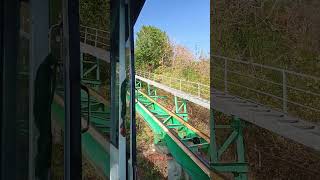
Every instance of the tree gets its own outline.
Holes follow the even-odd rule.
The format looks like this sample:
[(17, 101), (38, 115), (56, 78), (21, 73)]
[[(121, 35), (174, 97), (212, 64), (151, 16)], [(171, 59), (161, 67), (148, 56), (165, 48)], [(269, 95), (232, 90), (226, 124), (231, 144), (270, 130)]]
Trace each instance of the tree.
[(163, 31), (156, 27), (152, 26), (143, 26), (137, 34), (135, 53), (136, 63), (137, 67), (148, 70), (152, 70), (157, 68), (161, 66), (169, 66), (171, 65), (172, 53), (172, 48), (169, 39), (168, 35)]
[(195, 59), (195, 58), (192, 52), (186, 47), (180, 44), (176, 44), (174, 45), (173, 46), (173, 54), (172, 67), (175, 68), (180, 68), (182, 69), (188, 67)]

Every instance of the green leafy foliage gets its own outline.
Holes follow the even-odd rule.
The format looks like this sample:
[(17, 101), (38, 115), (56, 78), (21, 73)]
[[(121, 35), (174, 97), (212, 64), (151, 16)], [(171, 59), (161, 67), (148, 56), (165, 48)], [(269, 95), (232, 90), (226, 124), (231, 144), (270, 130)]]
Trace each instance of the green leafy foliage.
[(107, 30), (109, 29), (110, 21), (110, 4), (109, 0), (80, 0), (79, 3), (80, 3), (79, 8), (80, 6), (80, 24), (86, 26), (92, 27), (100, 29)]
[(141, 68), (142, 69), (155, 69), (161, 66), (169, 66), (171, 63), (172, 51), (172, 47), (171, 47), (168, 35), (163, 31), (153, 26), (143, 26), (137, 34), (135, 53), (136, 62), (137, 67)]

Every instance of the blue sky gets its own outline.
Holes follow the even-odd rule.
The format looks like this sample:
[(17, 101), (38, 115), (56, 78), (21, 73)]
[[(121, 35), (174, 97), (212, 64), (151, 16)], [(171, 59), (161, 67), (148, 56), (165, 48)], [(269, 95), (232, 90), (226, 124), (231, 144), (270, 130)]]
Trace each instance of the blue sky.
[(187, 47), (194, 52), (198, 51), (203, 50), (205, 54), (209, 55), (210, 43), (210, 0), (147, 0), (138, 19), (134, 28), (135, 32), (138, 32), (143, 25), (152, 25), (157, 27), (167, 32), (171, 40), (177, 43), (182, 44)]

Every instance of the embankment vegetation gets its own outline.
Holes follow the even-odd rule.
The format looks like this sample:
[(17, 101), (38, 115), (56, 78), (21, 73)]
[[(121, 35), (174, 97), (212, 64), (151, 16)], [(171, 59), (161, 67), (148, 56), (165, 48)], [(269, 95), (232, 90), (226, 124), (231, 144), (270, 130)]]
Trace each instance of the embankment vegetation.
[[(253, 68), (250, 63), (256, 63), (315, 76), (319, 78), (320, 58), (320, 38), (319, 34), (320, 26), (320, 3), (316, 0), (305, 1), (295, 0), (258, 0), (254, 1), (240, 0), (214, 0), (211, 5), (211, 77), (223, 77), (224, 61), (216, 57), (217, 55), (250, 62), (247, 66), (242, 66), (238, 63), (228, 64), (228, 69), (245, 75), (249, 75), (282, 83), (281, 74), (270, 71), (263, 71)], [(319, 175), (319, 171), (313, 171), (320, 168), (320, 158), (319, 153), (251, 124), (247, 124), (245, 132), (246, 155), (250, 166), (250, 178), (255, 179), (313, 179)], [(261, 90), (281, 97), (281, 91), (278, 87), (252, 79), (241, 77), (239, 75), (230, 73), (228, 77), (231, 81), (243, 84), (251, 88)], [(236, 95), (252, 99), (276, 108), (282, 105), (272, 98), (252, 92), (240, 87), (231, 86), (229, 92)], [(320, 82), (307, 80), (296, 76), (289, 76), (287, 84), (309, 91), (320, 93)], [(319, 97), (296, 91), (288, 91), (288, 99), (319, 109)], [(288, 103), (288, 113), (319, 124), (320, 113), (308, 111)], [(225, 89), (222, 81), (211, 78), (211, 84), (221, 90)], [(228, 118), (218, 118), (220, 122), (225, 122)]]

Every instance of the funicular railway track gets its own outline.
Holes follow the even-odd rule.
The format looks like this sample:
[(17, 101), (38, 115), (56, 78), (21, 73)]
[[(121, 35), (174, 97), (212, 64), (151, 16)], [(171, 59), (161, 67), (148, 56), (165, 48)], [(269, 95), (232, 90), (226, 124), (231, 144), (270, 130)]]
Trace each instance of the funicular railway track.
[[(236, 63), (240, 66), (250, 63), (223, 57), (217, 57), (216, 55), (215, 59), (223, 60), (224, 64), (221, 68), (225, 75), (220, 81), (225, 85), (225, 92), (215, 91), (208, 91), (212, 98), (209, 100), (200, 96), (203, 89), (198, 83), (197, 90), (197, 95), (191, 94), (186, 96), (187, 90), (180, 87), (179, 91), (185, 91), (186, 93), (177, 92), (174, 88), (170, 89), (164, 86), (165, 84), (158, 82), (159, 88), (160, 86), (171, 90), (175, 96), (180, 95), (187, 97), (189, 101), (202, 105), (206, 108), (210, 108), (223, 113), (240, 119), (256, 125), (269, 131), (318, 151), (320, 150), (320, 127), (318, 122), (314, 121), (310, 122), (305, 120), (300, 117), (291, 116), (287, 111), (290, 103), (298, 106), (302, 109), (319, 113), (319, 108), (316, 100), (314, 101), (316, 105), (306, 105), (300, 102), (290, 99), (290, 90), (297, 92), (298, 95), (307, 94), (314, 99), (319, 98), (319, 91), (312, 92), (307, 85), (305, 89), (288, 84), (287, 81), (291, 79), (286, 76), (299, 76), (303, 79), (311, 79), (310, 82), (320, 82), (319, 78), (309, 78), (304, 75), (281, 69), (272, 68), (253, 63), (249, 64), (253, 67), (258, 67), (261, 69), (272, 69), (282, 75), (282, 82), (276, 83), (262, 78), (260, 82), (275, 84), (282, 89), (282, 97), (277, 96), (242, 85), (237, 82), (228, 81), (227, 74), (236, 74), (239, 76), (246, 76), (252, 79), (259, 79), (252, 75), (241, 74), (230, 70), (230, 62)], [(195, 179), (208, 179), (212, 173), (212, 168), (209, 157), (209, 143), (216, 143), (210, 138), (188, 124), (185, 120), (175, 113), (169, 111), (157, 102), (156, 98), (146, 94), (138, 90), (136, 106), (138, 112), (152, 128), (158, 137), (158, 142), (165, 141), (174, 156)], [(110, 131), (110, 112), (105, 99), (92, 89), (88, 88), (87, 94), (81, 91), (81, 123), (85, 128), (82, 135), (82, 143), (84, 151), (91, 161), (105, 174), (109, 174), (110, 170), (109, 145), (108, 135)], [(81, 36), (80, 48), (82, 53), (90, 54), (106, 62), (110, 62), (110, 33), (93, 28), (81, 26), (80, 30)], [(272, 97), (281, 101), (284, 109), (280, 111), (269, 108), (266, 104), (262, 104), (229, 94), (227, 90), (227, 84), (239, 87)], [(63, 89), (58, 89), (54, 97), (54, 101), (52, 105), (52, 115), (63, 127), (65, 115), (64, 112)], [(33, 53), (37, 54), (34, 49), (39, 42), (33, 40), (30, 47), (33, 52), (30, 57), (38, 59)], [(33, 36), (38, 33), (39, 28), (31, 28)], [(28, 39), (32, 36), (27, 33), (21, 32), (21, 35)], [(158, 83), (149, 78), (140, 77), (151, 83)], [(211, 127), (214, 131), (219, 126)], [(216, 106), (209, 107), (210, 102)], [(194, 168), (197, 172), (191, 171)]]
[[(164, 142), (175, 159), (193, 179), (226, 179), (220, 172), (233, 173), (244, 175), (248, 171), (246, 165), (243, 161), (229, 164), (209, 161), (213, 154), (209, 149), (211, 139), (187, 123), (181, 112), (174, 113), (157, 103), (152, 95), (147, 95), (140, 91), (136, 97), (136, 110), (148, 123), (151, 127), (155, 135), (159, 137), (157, 142)], [(89, 125), (86, 132), (82, 133), (83, 149), (85, 154), (95, 167), (101, 171), (106, 176), (110, 176), (110, 167), (113, 161), (110, 156), (110, 152), (115, 152), (109, 149), (114, 147), (110, 142), (109, 135), (112, 124), (110, 120), (110, 108), (105, 98), (97, 92), (101, 85), (99, 61), (102, 60), (110, 64), (109, 51), (97, 46), (100, 38), (95, 32), (94, 45), (86, 43), (86, 39), (81, 42), (81, 80), (87, 88), (87, 92), (81, 91), (81, 114), (82, 116), (81, 123), (83, 127)], [(173, 93), (177, 98), (181, 98), (183, 102), (190, 101), (199, 104), (209, 109), (209, 101), (202, 97), (203, 93), (208, 91), (208, 87), (204, 87), (197, 85), (197, 95), (186, 94), (181, 87), (179, 93)], [(58, 114), (60, 121), (64, 119), (64, 106), (61, 100), (56, 100), (63, 97), (64, 93), (61, 89), (56, 91), (53, 114)], [(238, 138), (238, 133), (234, 132), (227, 143), (219, 149), (218, 159), (226, 148)], [(85, 61), (82, 54), (90, 54), (97, 58), (95, 61)], [(170, 93), (175, 92), (175, 89), (171, 88), (166, 91)], [(243, 151), (241, 151), (239, 156), (243, 156)], [(153, 107), (158, 107), (155, 109), (149, 109)], [(84, 38), (89, 38), (85, 34)], [(83, 49), (85, 44), (87, 48)], [(94, 77), (93, 79), (87, 79)], [(153, 86), (153, 84), (147, 83)]]
[(136, 109), (139, 114), (148, 124), (153, 131), (156, 137), (155, 143), (160, 143), (164, 142), (167, 147), (172, 155), (176, 160), (184, 169), (190, 175), (192, 179), (210, 179), (210, 177), (217, 179), (226, 179), (226, 177), (219, 173), (215, 172), (210, 169), (210, 157), (209, 152), (210, 138), (204, 134), (200, 131), (193, 127), (180, 117), (167, 109), (156, 101), (156, 97), (153, 98), (144, 93), (140, 90), (137, 90), (136, 94), (137, 100), (136, 105)]
[[(152, 95), (141, 96), (144, 92), (138, 91), (136, 97), (136, 110), (139, 115), (147, 117), (145, 120), (149, 125), (153, 123), (152, 129), (156, 136), (161, 136), (161, 138), (157, 139), (163, 141), (168, 148), (175, 159), (192, 178), (193, 179), (226, 179), (222, 174), (218, 173), (210, 162), (210, 153), (209, 149), (210, 143), (210, 138), (184, 121), (185, 119), (181, 117), (181, 113), (173, 113), (157, 103)], [(101, 114), (104, 117), (111, 114), (103, 114), (101, 111), (101, 104), (108, 104), (104, 98), (97, 92), (97, 88), (94, 86), (100, 87), (99, 68), (99, 59), (108, 63), (110, 62), (108, 50), (104, 50), (103, 54), (108, 56), (101, 56), (96, 53), (101, 50), (98, 46), (100, 39), (97, 34), (100, 34), (95, 32), (94, 45), (86, 43), (87, 31), (84, 34), (85, 39), (81, 43), (82, 47), (80, 52), (92, 55), (98, 59), (92, 62), (84, 61), (83, 56), (81, 54), (82, 71), (81, 75), (83, 84), (84, 83), (91, 88), (87, 88), (92, 100), (90, 101), (91, 113), (90, 117), (93, 116), (89, 130), (85, 134), (97, 134), (96, 136), (92, 136), (92, 140), (97, 142), (96, 146), (109, 147), (103, 144), (110, 141), (104, 134), (108, 133), (111, 124), (108, 117), (107, 119), (101, 118)], [(82, 115), (84, 119), (88, 117), (86, 108), (88, 102), (86, 99), (87, 96), (82, 93)], [(192, 102), (198, 103), (205, 104), (205, 108), (209, 108), (209, 101), (205, 100), (203, 103), (201, 98), (190, 96)], [(92, 80), (85, 79), (89, 73), (93, 73), (97, 72), (96, 78)], [(108, 174), (111, 165), (106, 163), (101, 168), (106, 170), (104, 174)], [(101, 151), (101, 157), (105, 152), (110, 161), (110, 152), (106, 151)], [(96, 158), (96, 153), (89, 149), (89, 154)], [(206, 90), (199, 86), (197, 91), (201, 92), (200, 95)], [(101, 161), (95, 159), (94, 164), (101, 165)], [(154, 111), (150, 108), (152, 104), (158, 108)], [(83, 49), (83, 44), (88, 46), (87, 50)], [(149, 101), (149, 104), (143, 104), (146, 102), (139, 102), (141, 101)], [(226, 172), (233, 172), (230, 169)], [(184, 98), (178, 95), (176, 96), (180, 98)], [(95, 138), (101, 136), (104, 138)], [(163, 118), (167, 116), (167, 120)], [(221, 166), (223, 169), (224, 164)], [(221, 173), (221, 167), (219, 171)]]
[[(159, 143), (164, 142), (173, 156), (190, 176), (193, 179), (210, 179), (210, 176), (216, 179), (225, 179), (225, 177), (217, 172), (213, 172), (210, 168), (209, 155), (209, 150), (210, 138), (186, 122), (176, 114), (168, 110), (154, 99), (137, 89), (136, 108), (137, 112), (148, 124), (152, 129)], [(109, 176), (110, 168), (110, 158), (109, 139), (109, 135), (108, 135), (110, 126), (109, 111), (107, 107), (107, 102), (98, 92), (91, 88), (88, 88), (90, 105), (90, 124), (88, 130), (82, 134), (82, 140), (84, 153), (91, 163), (105, 176)], [(63, 125), (64, 113), (63, 90), (58, 88), (54, 97), (53, 108), (53, 118), (58, 119), (59, 124)], [(81, 119), (83, 128), (85, 127), (88, 119), (88, 97), (83, 90), (82, 92), (81, 103), (82, 117)]]

